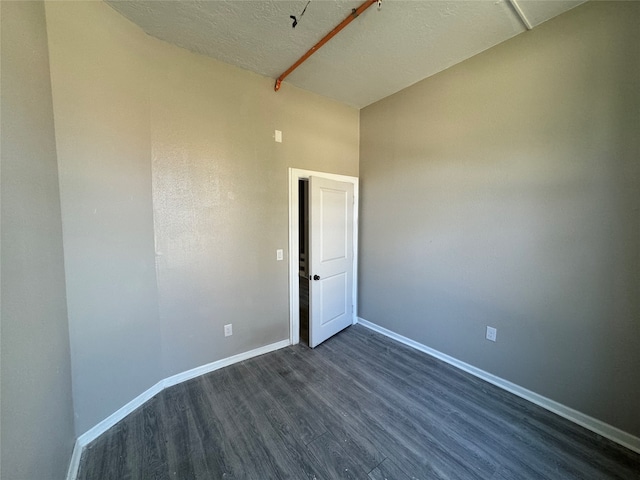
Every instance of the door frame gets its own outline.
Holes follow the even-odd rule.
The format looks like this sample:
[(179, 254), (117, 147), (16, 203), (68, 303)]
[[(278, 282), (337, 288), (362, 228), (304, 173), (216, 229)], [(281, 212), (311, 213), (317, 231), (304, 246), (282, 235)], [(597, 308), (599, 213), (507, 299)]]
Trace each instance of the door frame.
[(300, 318), (299, 311), (299, 259), (298, 255), (299, 249), (298, 229), (299, 223), (299, 195), (298, 182), (302, 179), (307, 179), (311, 176), (320, 177), (353, 184), (354, 192), (353, 219), (353, 301), (352, 324), (356, 323), (358, 308), (357, 285), (358, 239), (359, 181), (357, 177), (292, 168), (289, 168), (289, 283), (290, 331), (289, 339), (292, 346), (299, 343)]

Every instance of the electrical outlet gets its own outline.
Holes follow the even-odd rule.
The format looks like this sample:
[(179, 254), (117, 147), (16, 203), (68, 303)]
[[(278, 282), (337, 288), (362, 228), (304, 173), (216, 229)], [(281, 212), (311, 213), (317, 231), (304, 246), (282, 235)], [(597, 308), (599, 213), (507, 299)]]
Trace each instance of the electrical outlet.
[(274, 134), (275, 140), (275, 142), (280, 143), (282, 143), (282, 131), (278, 130), (275, 130), (275, 136)]
[(226, 324), (228, 325), (224, 325), (224, 333), (225, 337), (231, 336), (233, 333), (232, 328), (232, 324)]
[(486, 330), (486, 339), (491, 341), (496, 342), (497, 336), (497, 329), (493, 327), (487, 325)]

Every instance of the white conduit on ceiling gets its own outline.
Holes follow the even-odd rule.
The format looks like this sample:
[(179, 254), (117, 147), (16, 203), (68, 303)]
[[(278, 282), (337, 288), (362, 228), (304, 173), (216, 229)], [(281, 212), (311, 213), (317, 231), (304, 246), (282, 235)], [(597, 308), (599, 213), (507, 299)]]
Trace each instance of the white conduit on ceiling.
[(531, 30), (533, 27), (529, 20), (528, 20), (526, 16), (517, 2), (517, 0), (509, 0), (509, 2), (516, 13), (527, 30)]

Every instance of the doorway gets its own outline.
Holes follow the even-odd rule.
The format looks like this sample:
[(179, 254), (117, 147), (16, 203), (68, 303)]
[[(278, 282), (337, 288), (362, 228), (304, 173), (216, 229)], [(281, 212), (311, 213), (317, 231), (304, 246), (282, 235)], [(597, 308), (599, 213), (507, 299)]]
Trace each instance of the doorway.
[(353, 262), (352, 271), (353, 285), (351, 294), (353, 307), (349, 315), (350, 324), (356, 323), (357, 315), (357, 258), (358, 178), (349, 176), (295, 169), (289, 169), (289, 287), (290, 309), (290, 341), (292, 345), (302, 342), (309, 346), (309, 335), (310, 327), (309, 320), (313, 321), (313, 317), (309, 311), (309, 280), (310, 270), (309, 265), (311, 242), (309, 235), (309, 177), (320, 178), (351, 184), (353, 191), (353, 225), (352, 229), (353, 241)]
[(309, 268), (308, 264), (309, 228), (309, 180), (305, 178), (298, 179), (298, 203), (299, 207), (298, 218), (299, 222), (298, 227), (299, 290), (299, 341), (309, 347)]

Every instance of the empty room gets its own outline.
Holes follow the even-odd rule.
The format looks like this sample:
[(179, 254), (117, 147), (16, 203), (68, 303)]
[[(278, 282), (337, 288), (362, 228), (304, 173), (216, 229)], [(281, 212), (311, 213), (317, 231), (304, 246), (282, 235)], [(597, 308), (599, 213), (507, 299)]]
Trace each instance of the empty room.
[(0, 0), (0, 284), (0, 477), (4, 480), (241, 479), (640, 480), (640, 1), (550, 0), (79, 0)]

